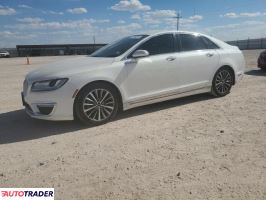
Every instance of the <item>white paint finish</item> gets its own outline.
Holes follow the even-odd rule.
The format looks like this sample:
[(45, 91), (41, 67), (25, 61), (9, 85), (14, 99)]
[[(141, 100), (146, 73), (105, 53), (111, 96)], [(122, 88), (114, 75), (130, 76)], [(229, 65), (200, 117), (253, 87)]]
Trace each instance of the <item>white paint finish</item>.
[(176, 53), (175, 56), (177, 58), (175, 61), (176, 70), (175, 72), (180, 76), (178, 76), (180, 83), (178, 83), (182, 86), (183, 85), (189, 85), (197, 82), (199, 87), (208, 86), (205, 84), (207, 84), (212, 81), (213, 76), (212, 78), (213, 72), (217, 72), (219, 61), (219, 55), (216, 50), (210, 50), (212, 49), (208, 50), (201, 50), (188, 52), (184, 52)]
[[(122, 96), (124, 110), (139, 106), (171, 99), (198, 93), (209, 92), (211, 89), (212, 80), (215, 73), (221, 66), (226, 65), (233, 67), (236, 77), (236, 81), (241, 78), (245, 70), (245, 63), (244, 58), (240, 50), (223, 42), (205, 35), (221, 48), (217, 50), (203, 50), (183, 52), (179, 52), (150, 56), (133, 60), (125, 58), (135, 49), (144, 42), (157, 35), (168, 33), (176, 33), (175, 31), (155, 34), (144, 39), (120, 56), (115, 58), (96, 58), (87, 56), (69, 59), (44, 66), (43, 67), (28, 74), (26, 78), (30, 86), (34, 81), (47, 80), (57, 78), (69, 78), (69, 81), (61, 88), (57, 90), (48, 92), (31, 92), (29, 87), (27, 92), (24, 91), (26, 100), (28, 104), (33, 105), (40, 103), (56, 103), (56, 107), (50, 116), (42, 116), (35, 110), (31, 116), (37, 118), (51, 120), (73, 120), (73, 108), (74, 100), (72, 97), (76, 89), (80, 89), (92, 81), (103, 80), (107, 81), (115, 85), (119, 90)], [(181, 32), (179, 33), (196, 34), (198, 33)]]
[(123, 83), (123, 89), (127, 92), (124, 94), (128, 97), (128, 101), (135, 99), (143, 98), (146, 96), (155, 95), (163, 91), (178, 87), (179, 83), (178, 82), (178, 77), (177, 68), (173, 61), (166, 61), (172, 54), (164, 54), (162, 55), (151, 56), (145, 58), (139, 59), (137, 63), (125, 65), (128, 71), (128, 75), (127, 79)]
[(49, 79), (52, 77), (71, 77), (77, 75), (81, 73), (90, 73), (91, 71), (98, 70), (102, 68), (107, 66), (112, 65), (112, 64), (114, 60), (113, 58), (98, 58), (86, 56), (81, 57), (71, 58), (65, 60), (56, 62), (52, 64), (48, 64), (44, 65), (38, 69), (31, 72), (25, 78), (31, 82), (38, 80), (44, 80)]

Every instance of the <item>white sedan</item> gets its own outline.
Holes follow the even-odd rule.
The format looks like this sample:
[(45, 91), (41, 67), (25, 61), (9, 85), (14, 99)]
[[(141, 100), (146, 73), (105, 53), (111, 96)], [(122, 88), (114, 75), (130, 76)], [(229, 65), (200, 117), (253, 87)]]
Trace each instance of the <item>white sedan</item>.
[(123, 38), (100, 49), (91, 55), (87, 56), (68, 59), (45, 66), (29, 73), (26, 77), (22, 94), (22, 100), (28, 114), (34, 118), (49, 120), (70, 120), (77, 119), (87, 124), (94, 125), (102, 124), (114, 118), (119, 110), (127, 110), (136, 107), (153, 103), (201, 93), (209, 93), (219, 97), (229, 94), (232, 86), (244, 75), (245, 63), (243, 55), (237, 47), (231, 46), (215, 38), (202, 34), (187, 32), (172, 32), (159, 33), (152, 35), (136, 35)]
[(10, 58), (8, 57), (10, 57), (10, 53), (7, 51), (0, 51), (0, 57)]

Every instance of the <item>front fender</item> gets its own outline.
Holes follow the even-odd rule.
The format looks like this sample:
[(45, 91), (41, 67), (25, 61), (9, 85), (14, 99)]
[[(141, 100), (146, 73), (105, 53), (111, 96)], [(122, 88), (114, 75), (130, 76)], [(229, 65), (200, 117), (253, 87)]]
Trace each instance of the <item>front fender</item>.
[(104, 69), (91, 71), (86, 73), (82, 73), (76, 74), (70, 78), (71, 83), (75, 86), (78, 91), (88, 84), (95, 81), (103, 81), (108, 82), (116, 86), (120, 93), (122, 98), (122, 102), (124, 103), (125, 99), (125, 92), (122, 86), (122, 84), (124, 80), (127, 76), (127, 72), (126, 72), (125, 68), (115, 69), (113, 68), (112, 70), (108, 70)]

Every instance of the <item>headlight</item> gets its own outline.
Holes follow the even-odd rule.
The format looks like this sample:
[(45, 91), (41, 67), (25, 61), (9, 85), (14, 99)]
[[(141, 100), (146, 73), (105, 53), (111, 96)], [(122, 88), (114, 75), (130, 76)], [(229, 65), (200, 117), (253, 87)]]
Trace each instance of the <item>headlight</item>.
[(31, 91), (48, 91), (55, 90), (63, 86), (68, 80), (67, 78), (64, 78), (60, 79), (55, 79), (42, 81), (38, 81), (33, 83), (31, 89)]

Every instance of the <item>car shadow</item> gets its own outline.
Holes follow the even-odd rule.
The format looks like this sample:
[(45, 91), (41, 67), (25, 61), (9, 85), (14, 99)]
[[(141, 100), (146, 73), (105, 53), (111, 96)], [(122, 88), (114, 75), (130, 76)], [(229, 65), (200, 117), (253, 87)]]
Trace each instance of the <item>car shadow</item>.
[(117, 116), (116, 120), (133, 117), (149, 113), (155, 112), (166, 109), (170, 108), (184, 105), (202, 101), (203, 101), (215, 98), (214, 97), (207, 93), (203, 94), (193, 95), (192, 96), (184, 97), (172, 100), (170, 100), (163, 102), (156, 103), (148, 105), (135, 108), (129, 110), (121, 113)]
[[(90, 127), (85, 126), (77, 122), (73, 121), (60, 121), (56, 122), (52, 121), (46, 121), (33, 119), (26, 115), (25, 111), (22, 109), (0, 114), (0, 144), (6, 144), (24, 141), (37, 139), (54, 135), (64, 134), (67, 133), (84, 129), (89, 129)], [(166, 109), (196, 102), (203, 101), (213, 98), (210, 94), (200, 94), (168, 101), (135, 108), (121, 113), (116, 117), (115, 121), (140, 115), (155, 112)]]
[(244, 73), (247, 75), (258, 76), (266, 76), (266, 70), (257, 69), (253, 69)]
[(5, 113), (0, 114), (0, 144), (4, 144), (17, 142), (36, 139), (53, 135), (57, 135), (78, 130), (85, 128), (79, 124), (72, 121), (59, 121), (61, 122), (47, 121), (39, 120), (30, 118), (25, 112), (23, 108), (22, 110), (17, 110)]

